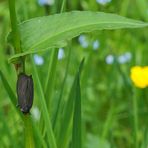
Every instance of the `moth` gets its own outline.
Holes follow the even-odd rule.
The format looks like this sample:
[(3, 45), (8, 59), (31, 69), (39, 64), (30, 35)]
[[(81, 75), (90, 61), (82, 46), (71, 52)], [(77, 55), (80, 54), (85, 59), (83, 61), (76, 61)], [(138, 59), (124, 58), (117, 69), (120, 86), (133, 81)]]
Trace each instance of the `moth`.
[(25, 74), (22, 73), (18, 75), (17, 86), (17, 90), (18, 102), (18, 106), (23, 113), (25, 114), (30, 113), (30, 109), (31, 109), (33, 103), (34, 89), (33, 81), (32, 76), (29, 76)]

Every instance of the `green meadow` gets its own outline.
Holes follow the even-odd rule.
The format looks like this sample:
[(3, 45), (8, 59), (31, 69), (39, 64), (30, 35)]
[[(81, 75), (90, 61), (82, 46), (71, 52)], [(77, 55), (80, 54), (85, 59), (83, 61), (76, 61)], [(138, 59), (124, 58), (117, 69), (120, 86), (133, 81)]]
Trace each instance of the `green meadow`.
[[(148, 148), (148, 0), (126, 0), (122, 1), (114, 0), (0, 0), (0, 148)], [(23, 74), (23, 78), (19, 77)]]

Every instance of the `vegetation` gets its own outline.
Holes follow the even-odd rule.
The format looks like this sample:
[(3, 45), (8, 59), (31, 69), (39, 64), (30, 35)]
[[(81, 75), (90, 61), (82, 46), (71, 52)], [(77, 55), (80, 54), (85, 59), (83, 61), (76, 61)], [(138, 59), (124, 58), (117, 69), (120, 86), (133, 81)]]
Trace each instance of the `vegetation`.
[[(0, 131), (1, 135), (0, 142), (0, 147), (5, 148), (13, 147), (16, 148), (24, 147), (29, 148), (96, 148), (146, 148), (148, 145), (148, 89), (148, 62), (147, 58), (148, 54), (148, 13), (147, 0), (136, 0), (134, 6), (132, 0), (116, 1), (118, 0), (80, 0), (67, 1), (63, 0), (0, 0), (0, 85), (1, 89), (0, 94)], [(34, 94), (33, 105), (29, 113), (22, 113), (20, 107), (17, 107), (18, 101), (16, 85), (20, 72), (29, 76), (32, 75), (34, 86)]]

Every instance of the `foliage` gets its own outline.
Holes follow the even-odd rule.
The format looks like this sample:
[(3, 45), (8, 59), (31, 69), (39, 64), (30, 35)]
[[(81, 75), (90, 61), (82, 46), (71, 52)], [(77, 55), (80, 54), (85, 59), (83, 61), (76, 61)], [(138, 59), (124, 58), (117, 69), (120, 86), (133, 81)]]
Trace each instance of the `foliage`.
[[(106, 148), (116, 147), (121, 148), (128, 148), (132, 147), (139, 148), (143, 148), (147, 147), (148, 139), (148, 131), (147, 127), (148, 121), (147, 114), (148, 92), (146, 87), (142, 89), (136, 88), (130, 79), (130, 68), (135, 65), (145, 66), (148, 64), (147, 57), (148, 30), (147, 29), (148, 23), (145, 23), (148, 19), (146, 0), (137, 0), (134, 7), (132, 1), (126, 0), (122, 2), (115, 0), (111, 1), (107, 1), (102, 4), (100, 0), (94, 1), (83, 0), (67, 1), (54, 1), (49, 5), (32, 0), (24, 0), (16, 1), (16, 11), (18, 21), (18, 25), (15, 26), (15, 18), (14, 21), (14, 28), (10, 27), (9, 8), (8, 3), (4, 0), (0, 0), (0, 85), (1, 89), (0, 94), (1, 107), (0, 108), (0, 132), (1, 134), (0, 147), (37, 147), (66, 148), (70, 147), (75, 148), (95, 148), (99, 147)], [(18, 72), (16, 66), (21, 63), (24, 67), (21, 70), (27, 74), (32, 75), (34, 82), (34, 101), (30, 115), (25, 115), (17, 108), (16, 87), (17, 76)], [(85, 56), (85, 61), (81, 59)], [(66, 12), (62, 13), (63, 9)]]

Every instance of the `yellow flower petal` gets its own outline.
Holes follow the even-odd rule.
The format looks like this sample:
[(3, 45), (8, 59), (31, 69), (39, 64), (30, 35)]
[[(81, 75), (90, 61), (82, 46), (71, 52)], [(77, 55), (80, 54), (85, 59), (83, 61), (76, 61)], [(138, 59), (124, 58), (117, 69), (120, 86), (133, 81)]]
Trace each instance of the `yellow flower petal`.
[(148, 66), (145, 66), (143, 69), (144, 73), (143, 71), (144, 75), (145, 76), (143, 76), (147, 84), (148, 87)]
[(143, 68), (139, 66), (135, 66), (131, 68), (131, 79), (135, 85), (136, 86), (140, 88), (144, 88), (148, 86), (148, 66), (143, 67)]

